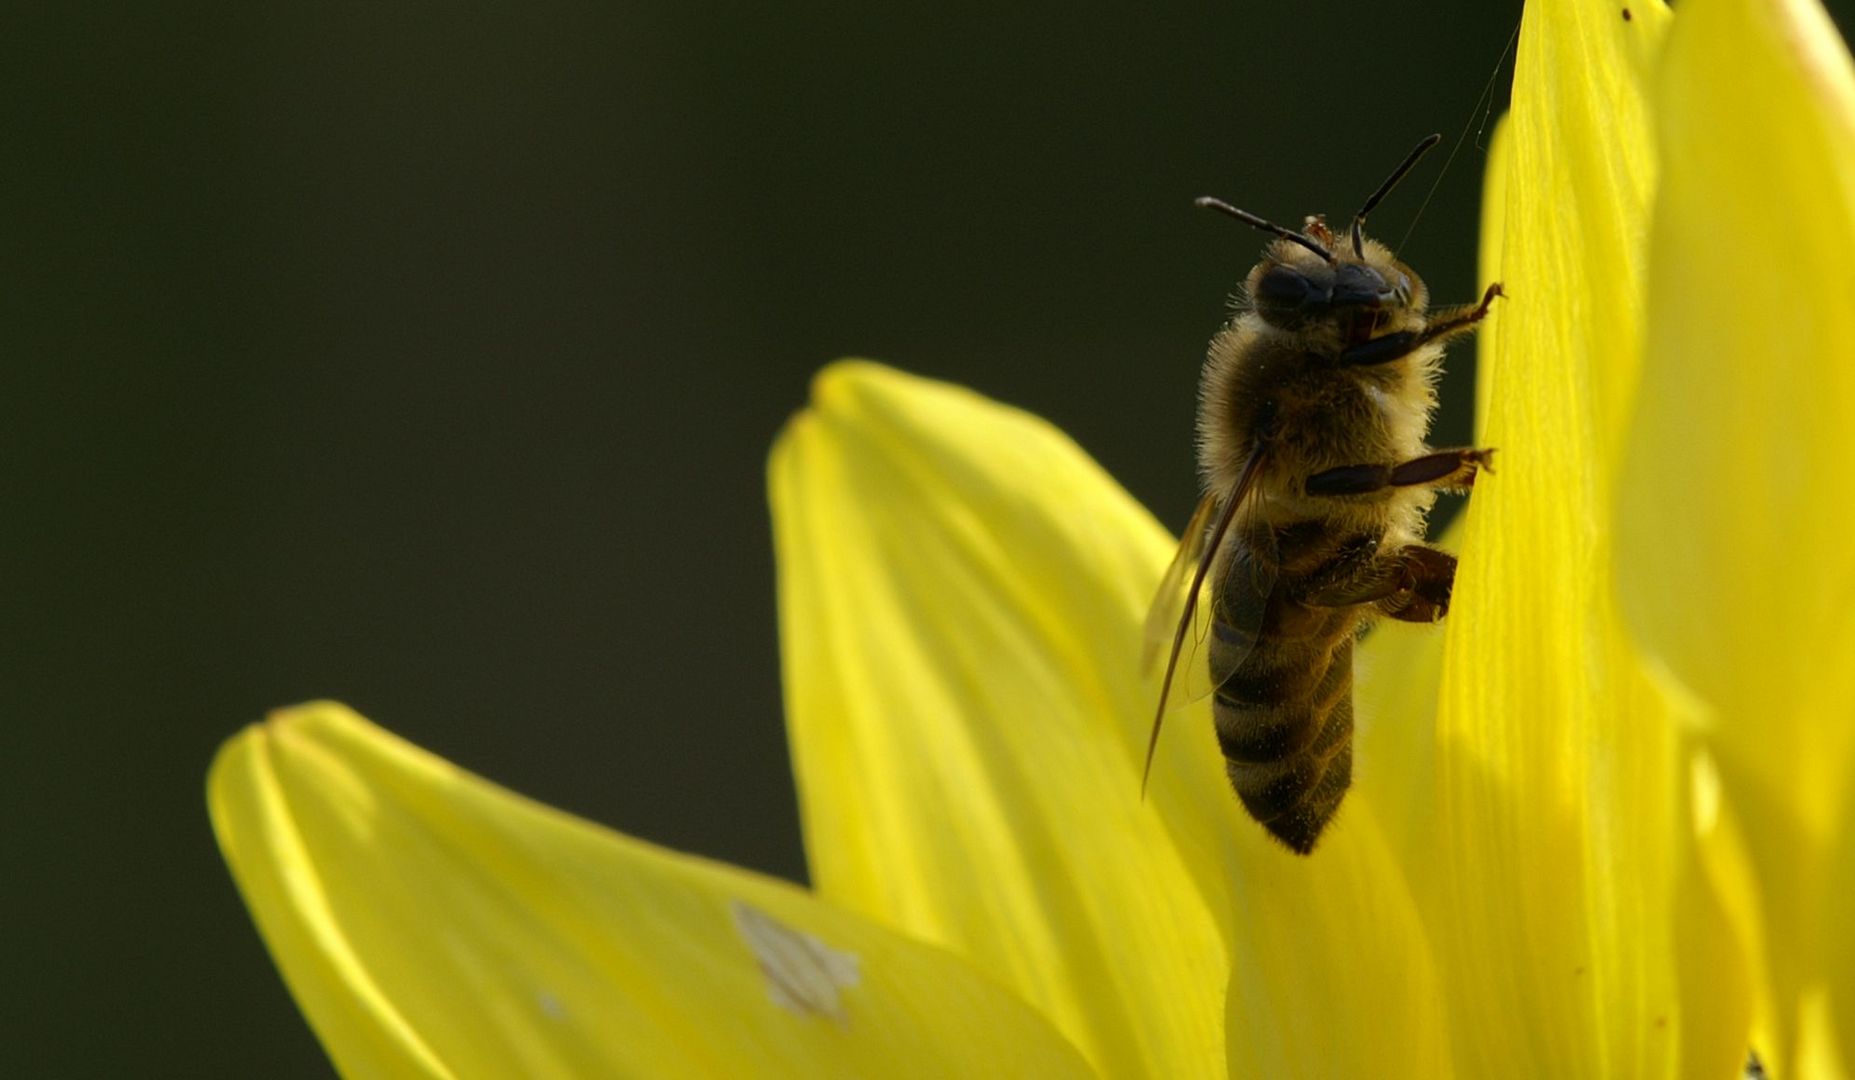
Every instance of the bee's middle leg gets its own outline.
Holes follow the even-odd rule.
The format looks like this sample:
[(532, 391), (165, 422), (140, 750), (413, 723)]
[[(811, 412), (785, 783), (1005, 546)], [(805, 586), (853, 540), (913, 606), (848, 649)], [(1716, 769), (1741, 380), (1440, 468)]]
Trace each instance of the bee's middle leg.
[(1421, 544), (1411, 544), (1377, 555), (1344, 578), (1323, 582), (1298, 599), (1310, 607), (1339, 607), (1372, 603), (1386, 616), (1405, 621), (1424, 623), (1440, 620), (1448, 611), (1457, 561), (1453, 555)]
[(1458, 491), (1471, 487), (1478, 471), (1492, 471), (1494, 449), (1458, 448), (1437, 451), (1396, 464), (1369, 464), (1340, 466), (1312, 474), (1305, 481), (1305, 494), (1316, 496), (1338, 496), (1371, 494), (1389, 487), (1425, 486)]

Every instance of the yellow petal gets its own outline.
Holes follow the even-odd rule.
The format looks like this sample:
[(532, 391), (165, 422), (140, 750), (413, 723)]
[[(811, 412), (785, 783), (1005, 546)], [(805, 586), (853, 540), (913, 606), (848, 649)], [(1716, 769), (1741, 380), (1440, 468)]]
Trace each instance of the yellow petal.
[(394, 738), (339, 705), (317, 704), (281, 712), (228, 742), (213, 765), (208, 799), (222, 850), (288, 984), (340, 1071), (354, 1076), (881, 1075), (1087, 1075), (1085, 1064), (1040, 1016), (950, 955), (906, 940), (819, 902), (791, 885), (655, 848), (522, 799)]
[[(1855, 895), (1855, 800), (1844, 800), (1843, 815), (1824, 879), (1825, 898), (1832, 912), (1820, 945), (1823, 966), (1827, 973), (1827, 985), (1821, 989), (1827, 998), (1822, 1032), (1809, 1029), (1808, 1009), (1800, 1003), (1798, 1011), (1803, 1014), (1799, 1041), (1801, 1054), (1837, 1055), (1841, 1060), (1855, 1064), (1855, 921), (1848, 917), (1849, 898)], [(1788, 947), (1793, 943), (1780, 933), (1771, 933), (1774, 946)], [(1826, 1067), (1814, 1074), (1798, 1069), (1797, 1075), (1847, 1075), (1847, 1069), (1835, 1074)]]
[[(1173, 543), (1087, 456), (1045, 423), (966, 392), (864, 364), (844, 364), (820, 376), (812, 406), (787, 432), (772, 462), (789, 714), (814, 878), (823, 894), (967, 955), (1044, 1008), (1105, 1073), (1181, 1076), (1265, 1068), (1272, 1076), (1360, 1075), (1387, 1061), (1434, 1064), (1442, 1048), (1436, 997), (1415, 916), (1365, 796), (1347, 808), (1314, 860), (1288, 855), (1242, 815), (1225, 779), (1203, 705), (1170, 718), (1144, 806), (1138, 784), (1154, 690), (1137, 670), (1143, 616)], [(1217, 1037), (1229, 969), (1228, 1063)]]
[[(1427, 860), (1434, 844), (1435, 724), (1445, 638), (1442, 628), (1381, 623), (1358, 645), (1355, 663), (1355, 799), (1369, 800), (1394, 853)], [(1446, 550), (1459, 552), (1460, 519), (1436, 545)], [(1415, 866), (1402, 869), (1398, 876), (1426, 872)]]
[[(1620, 518), (1620, 579), (1634, 627), (1659, 659), (1718, 713), (1717, 740), (1755, 782), (1786, 797), (1811, 831), (1822, 833), (1835, 811), (1843, 748), (1855, 728), (1855, 620), (1855, 502), (1840, 497), (1855, 457), (1855, 114), (1855, 77), (1826, 16), (1813, 4), (1764, 0), (1702, 0), (1684, 8), (1660, 90), (1661, 148), (1666, 176), (1655, 222), (1648, 361)], [(1719, 78), (1720, 57), (1731, 56), (1733, 78)]]
[(1697, 0), (1682, 4), (1656, 93), (1662, 180), (1652, 236), (1645, 368), (1619, 511), (1618, 583), (1633, 628), (1647, 649), (1709, 713), (1708, 735), (1759, 876), (1785, 1041), (1793, 1043), (1803, 992), (1820, 977), (1822, 918), (1846, 914), (1846, 896), (1825, 894), (1824, 861), (1841, 823), (1855, 723), (1855, 504), (1844, 495), (1855, 447), (1855, 72), (1828, 18), (1812, 0)]
[(1446, 645), (1436, 759), (1438, 822), (1423, 908), (1438, 947), (1457, 1068), (1465, 1075), (1616, 1076), (1725, 1075), (1737, 1059), (1721, 1059), (1719, 1036), (1683, 1022), (1676, 957), (1679, 890), (1687, 864), (1690, 827), (1682, 802), (1683, 757), (1668, 707), (1644, 676), (1616, 617), (1608, 581), (1611, 492), (1637, 377), (1645, 235), (1655, 174), (1644, 82), (1670, 16), (1661, 4), (1602, 0), (1548, 0), (1527, 5), (1516, 66), (1513, 108), (1496, 142), (1484, 232), (1484, 275), (1504, 283), (1508, 294), (1482, 333), (1480, 444), (1499, 448), (1500, 472), (1478, 484), (1469, 509)]
[(1448, 1008), (1403, 866), (1398, 862), (1377, 814), (1374, 771), (1398, 764), (1357, 755), (1355, 788), (1312, 856), (1299, 857), (1258, 836), (1259, 828), (1247, 820), (1232, 837), (1234, 871), (1232, 917), (1234, 961), (1227, 1018), (1230, 1076), (1443, 1078), (1467, 1074), (1452, 1066), (1447, 1026)]
[(812, 405), (784, 434), (769, 466), (778, 548), (787, 712), (813, 880), (821, 895), (962, 954), (1043, 1009), (1104, 1073), (1197, 1076), (1222, 1068), (1223, 947), (1190, 874), (1152, 806), (1142, 806), (1127, 709), (1138, 705), (1138, 620), (1168, 543), (1162, 529), (1049, 425), (964, 392), (868, 364), (842, 363), (818, 376)]

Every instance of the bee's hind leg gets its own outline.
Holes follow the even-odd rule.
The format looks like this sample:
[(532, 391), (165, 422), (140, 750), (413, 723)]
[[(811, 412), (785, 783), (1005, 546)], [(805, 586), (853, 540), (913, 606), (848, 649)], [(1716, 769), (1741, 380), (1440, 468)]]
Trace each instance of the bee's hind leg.
[(1454, 555), (1420, 544), (1411, 544), (1377, 556), (1357, 575), (1317, 587), (1298, 599), (1310, 607), (1341, 607), (1372, 603), (1385, 615), (1403, 621), (1425, 623), (1438, 621), (1447, 614), (1457, 565)]
[(1437, 622), (1446, 616), (1449, 607), (1457, 563), (1454, 555), (1424, 545), (1412, 544), (1400, 549), (1395, 556), (1403, 564), (1405, 575), (1398, 589), (1376, 603), (1379, 609), (1389, 617), (1403, 621), (1422, 623)]

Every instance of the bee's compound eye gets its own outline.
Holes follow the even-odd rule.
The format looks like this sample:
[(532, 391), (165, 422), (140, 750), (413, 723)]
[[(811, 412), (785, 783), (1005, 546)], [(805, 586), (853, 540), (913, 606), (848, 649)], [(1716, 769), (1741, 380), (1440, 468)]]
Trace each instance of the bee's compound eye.
[(1361, 264), (1346, 264), (1338, 268), (1333, 293), (1333, 301), (1337, 306), (1377, 308), (1393, 300), (1396, 291), (1379, 272), (1369, 266)]
[(1263, 274), (1256, 288), (1256, 299), (1272, 308), (1291, 309), (1324, 302), (1329, 298), (1327, 289), (1318, 286), (1300, 271), (1285, 265), (1273, 266)]

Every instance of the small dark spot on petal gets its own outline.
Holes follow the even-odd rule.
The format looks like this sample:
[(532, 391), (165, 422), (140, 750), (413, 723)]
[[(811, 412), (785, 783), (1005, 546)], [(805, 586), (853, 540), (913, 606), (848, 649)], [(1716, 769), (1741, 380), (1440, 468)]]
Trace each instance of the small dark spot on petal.
[(1622, 9), (1622, 17), (1624, 21), (1631, 21), (1633, 17), (1629, 8), (1626, 7)]

